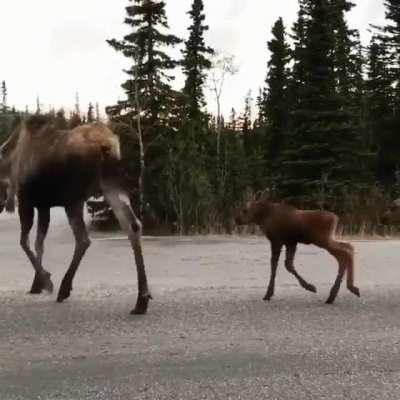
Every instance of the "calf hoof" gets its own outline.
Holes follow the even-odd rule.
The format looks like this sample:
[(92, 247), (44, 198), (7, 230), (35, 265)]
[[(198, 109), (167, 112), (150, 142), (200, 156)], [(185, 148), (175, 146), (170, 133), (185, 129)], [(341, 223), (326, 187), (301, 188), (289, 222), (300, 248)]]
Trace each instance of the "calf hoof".
[(350, 286), (349, 288), (348, 286), (348, 290), (352, 293), (358, 297), (360, 297), (360, 292), (359, 288), (354, 286)]
[(325, 304), (333, 304), (335, 299), (336, 298), (332, 298), (330, 297), (326, 300)]
[(59, 290), (57, 298), (57, 302), (60, 303), (64, 301), (66, 299), (70, 297), (70, 294), (72, 290), (72, 286), (70, 283), (63, 281)]
[(130, 314), (135, 315), (142, 315), (146, 314), (148, 306), (149, 300), (153, 298), (152, 297), (150, 293), (149, 293), (142, 295), (138, 294), (137, 302), (134, 309), (132, 310)]
[(308, 291), (315, 293), (317, 293), (317, 290), (315, 286), (311, 284), (307, 284), (303, 286), (305, 287), (304, 288)]

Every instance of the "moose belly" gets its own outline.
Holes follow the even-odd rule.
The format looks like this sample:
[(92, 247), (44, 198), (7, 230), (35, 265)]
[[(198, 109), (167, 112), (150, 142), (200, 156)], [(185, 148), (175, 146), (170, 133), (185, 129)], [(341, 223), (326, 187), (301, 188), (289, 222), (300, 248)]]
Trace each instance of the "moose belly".
[(271, 229), (265, 232), (267, 237), (271, 240), (275, 240), (285, 244), (290, 244), (297, 243), (308, 244), (312, 243), (310, 236), (306, 231), (299, 226), (295, 225), (287, 225), (289, 226), (284, 226), (279, 229)]
[(32, 206), (37, 207), (67, 206), (84, 200), (89, 196), (95, 187), (97, 179), (97, 169), (95, 165), (77, 159), (73, 162), (63, 163), (52, 163), (45, 166), (35, 173), (33, 173), (21, 182), (19, 189), (19, 200), (29, 202)]

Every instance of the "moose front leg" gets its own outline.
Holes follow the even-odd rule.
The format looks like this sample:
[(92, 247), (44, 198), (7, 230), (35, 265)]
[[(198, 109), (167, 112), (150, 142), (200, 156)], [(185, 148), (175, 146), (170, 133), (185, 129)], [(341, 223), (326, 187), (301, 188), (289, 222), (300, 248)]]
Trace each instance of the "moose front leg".
[(35, 276), (30, 292), (31, 294), (35, 294), (40, 293), (44, 290), (51, 292), (53, 291), (53, 284), (50, 278), (50, 273), (44, 269), (31, 249), (29, 243), (29, 234), (31, 229), (33, 225), (34, 215), (34, 211), (33, 207), (24, 205), (20, 202), (18, 210), (19, 212), (21, 228), (20, 244), (25, 253), (29, 259), (32, 265), (35, 270)]
[(63, 278), (57, 298), (57, 302), (61, 302), (69, 297), (72, 289), (72, 285), (74, 277), (77, 271), (82, 259), (91, 243), (83, 217), (83, 203), (80, 203), (73, 206), (65, 208), (68, 220), (72, 230), (75, 240), (75, 247), (72, 260), (66, 273)]
[[(38, 264), (43, 267), (42, 263), (44, 248), (44, 241), (47, 234), (50, 221), (50, 208), (38, 208), (38, 213), (37, 232), (35, 244), (36, 259)], [(36, 294), (41, 293), (44, 288), (42, 282), (40, 275), (36, 273), (31, 287), (30, 294)], [(50, 280), (47, 284), (47, 289), (49, 292), (53, 292), (53, 285)]]
[(264, 300), (269, 301), (272, 297), (274, 295), (275, 281), (278, 264), (281, 251), (282, 247), (282, 244), (278, 242), (272, 241), (271, 242), (271, 268), (270, 279), (266, 294), (265, 295), (263, 299)]

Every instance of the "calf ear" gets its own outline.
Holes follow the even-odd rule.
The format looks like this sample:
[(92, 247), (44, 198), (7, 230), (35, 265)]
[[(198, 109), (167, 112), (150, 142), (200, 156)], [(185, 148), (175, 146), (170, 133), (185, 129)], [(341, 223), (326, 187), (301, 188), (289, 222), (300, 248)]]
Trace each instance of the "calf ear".
[(266, 204), (261, 201), (256, 201), (251, 204), (251, 205), (249, 209), (251, 216), (252, 221), (256, 223), (260, 222), (266, 215), (267, 210), (266, 209)]

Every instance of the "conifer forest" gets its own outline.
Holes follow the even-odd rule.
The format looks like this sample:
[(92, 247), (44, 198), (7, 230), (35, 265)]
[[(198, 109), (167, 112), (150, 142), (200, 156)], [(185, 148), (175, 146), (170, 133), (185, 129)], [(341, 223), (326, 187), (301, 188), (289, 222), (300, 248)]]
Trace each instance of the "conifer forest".
[[(94, 102), (87, 110), (80, 109), (78, 97), (73, 111), (51, 110), (60, 123), (60, 127), (71, 127), (101, 119), (105, 120), (120, 137), (125, 179), (135, 210), (143, 221), (145, 232), (189, 234), (202, 233), (229, 233), (233, 231), (232, 212), (240, 203), (261, 194), (299, 207), (325, 209), (338, 213), (342, 222), (342, 232), (355, 234), (379, 232), (379, 215), (388, 203), (400, 196), (400, 3), (396, 0), (381, 0), (385, 7), (385, 23), (380, 26), (371, 25), (372, 37), (369, 43), (362, 43), (357, 29), (349, 26), (347, 15), (355, 6), (350, 0), (300, 0), (296, 23), (289, 27), (281, 17), (259, 34), (265, 36), (265, 48), (258, 49), (260, 53), (268, 51), (269, 59), (265, 67), (265, 80), (260, 82), (258, 94), (249, 92), (243, 99), (243, 107), (224, 116), (221, 110), (221, 94), (224, 90), (224, 79), (237, 73), (234, 56), (222, 55), (206, 43), (207, 13), (202, 0), (193, 0), (189, 10), (190, 21), (186, 37), (178, 37), (169, 29), (165, 1), (149, 0), (127, 1), (125, 20), (129, 33), (123, 37), (110, 38), (103, 46), (109, 46), (129, 60), (130, 65), (121, 84), (126, 97), (115, 104), (108, 104), (103, 115)], [(13, 91), (1, 77), (0, 136), (3, 140), (12, 129), (16, 116), (45, 112), (38, 101), (36, 110), (19, 110), (7, 102), (8, 91)], [(218, 111), (210, 113), (205, 97), (205, 90), (211, 92)], [(172, 84), (177, 71), (184, 75), (184, 84), (178, 89)], [(260, 62), (254, 54), (254, 63)]]

